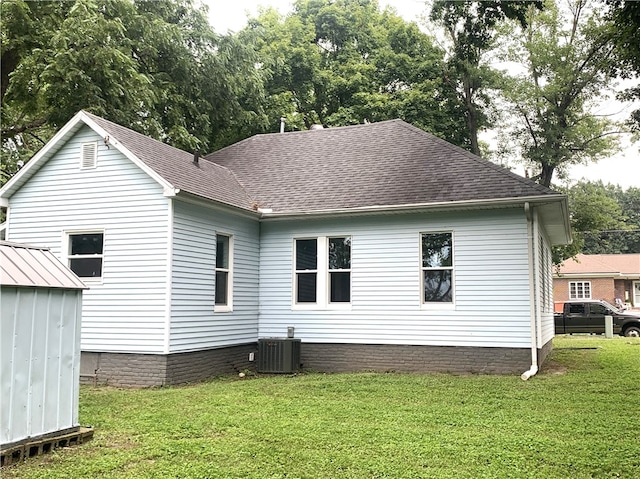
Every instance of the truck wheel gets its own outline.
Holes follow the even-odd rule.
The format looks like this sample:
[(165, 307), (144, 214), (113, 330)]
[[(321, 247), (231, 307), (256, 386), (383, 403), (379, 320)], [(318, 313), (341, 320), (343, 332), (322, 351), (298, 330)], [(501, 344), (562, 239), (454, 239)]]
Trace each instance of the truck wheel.
[(624, 336), (629, 337), (640, 337), (640, 327), (636, 326), (629, 326), (631, 327), (627, 327), (624, 331)]

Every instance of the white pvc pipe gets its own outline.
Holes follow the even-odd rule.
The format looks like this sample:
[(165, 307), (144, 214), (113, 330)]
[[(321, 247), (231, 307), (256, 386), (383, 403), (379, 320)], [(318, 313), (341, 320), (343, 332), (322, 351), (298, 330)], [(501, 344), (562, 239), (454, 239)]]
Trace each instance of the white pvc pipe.
[(536, 365), (531, 365), (531, 368), (523, 373), (520, 378), (525, 381), (538, 372), (538, 366)]
[(524, 372), (521, 376), (521, 380), (527, 380), (538, 372), (537, 357), (536, 330), (536, 320), (535, 297), (534, 284), (535, 280), (534, 275), (534, 257), (535, 250), (533, 221), (533, 217), (529, 202), (525, 202), (524, 206), (525, 214), (527, 221), (527, 226), (529, 266), (529, 277), (531, 288), (530, 296), (531, 304), (531, 333), (532, 337), (531, 354), (531, 364), (530, 369)]

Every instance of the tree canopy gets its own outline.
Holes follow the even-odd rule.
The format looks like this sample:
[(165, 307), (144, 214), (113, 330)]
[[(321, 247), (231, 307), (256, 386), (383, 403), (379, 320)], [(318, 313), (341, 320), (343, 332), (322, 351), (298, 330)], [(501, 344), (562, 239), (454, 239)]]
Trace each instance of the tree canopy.
[(167, 0), (89, 0), (28, 2), (21, 0), (2, 0), (2, 119), (1, 138), (2, 144), (3, 182), (51, 137), (53, 133), (81, 108), (186, 150), (210, 150), (223, 139), (230, 141), (239, 139), (227, 133), (240, 124), (260, 122), (254, 107), (257, 100), (248, 105), (244, 98), (261, 95), (260, 71), (255, 68), (255, 51), (232, 36), (220, 37), (209, 26), (206, 10), (195, 8), (190, 0), (171, 1)]
[(268, 10), (250, 20), (249, 26), (240, 35), (250, 33), (256, 37), (258, 50), (267, 79), (265, 87), (267, 102), (265, 109), (273, 112), (271, 121), (276, 123), (282, 115), (287, 119), (288, 128), (308, 128), (315, 123), (332, 126), (379, 121), (399, 117), (458, 145), (467, 146), (469, 142), (464, 126), (463, 109), (453, 90), (444, 80), (444, 52), (434, 44), (433, 39), (420, 31), (415, 23), (405, 21), (389, 9), (382, 11), (375, 0), (297, 0), (293, 12), (283, 17), (273, 10)]
[(620, 130), (605, 117), (595, 115), (592, 110), (596, 100), (600, 99), (610, 86), (615, 72), (614, 47), (610, 40), (610, 24), (599, 10), (588, 6), (588, 0), (570, 0), (567, 11), (560, 9), (551, 1), (546, 1), (544, 11), (528, 10), (528, 21), (530, 28), (516, 36), (509, 58), (515, 61), (522, 59), (526, 72), (514, 77), (505, 93), (515, 114), (507, 133), (517, 139), (522, 157), (534, 168), (536, 178), (545, 186), (550, 186), (555, 172), (564, 176), (569, 165), (589, 162), (604, 158), (613, 153), (617, 145), (615, 136)]
[(489, 0), (478, 2), (463, 2), (456, 0), (436, 0), (431, 7), (430, 20), (443, 27), (451, 45), (446, 64), (447, 71), (445, 78), (457, 94), (464, 107), (464, 112), (469, 138), (471, 152), (477, 155), (481, 155), (478, 139), (478, 130), (491, 125), (487, 112), (495, 107), (494, 101), (488, 93), (492, 90), (498, 90), (501, 86), (501, 75), (488, 64), (487, 53), (495, 49), (495, 39), (499, 25), (508, 20), (517, 21), (523, 29), (527, 26), (527, 11), (532, 4), (535, 8), (542, 8), (542, 1), (511, 1)]

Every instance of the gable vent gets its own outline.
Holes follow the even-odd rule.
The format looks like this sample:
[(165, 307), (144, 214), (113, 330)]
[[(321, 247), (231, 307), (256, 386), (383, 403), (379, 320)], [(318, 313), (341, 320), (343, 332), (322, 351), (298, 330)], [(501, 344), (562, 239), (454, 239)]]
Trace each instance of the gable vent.
[(83, 169), (91, 168), (95, 168), (97, 163), (97, 142), (92, 142), (90, 143), (83, 143), (81, 146), (81, 155), (80, 168)]

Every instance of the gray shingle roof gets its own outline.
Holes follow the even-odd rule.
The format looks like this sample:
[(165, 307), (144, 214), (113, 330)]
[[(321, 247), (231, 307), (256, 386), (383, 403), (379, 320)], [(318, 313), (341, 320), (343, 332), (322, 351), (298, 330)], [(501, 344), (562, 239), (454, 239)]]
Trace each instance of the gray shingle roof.
[(535, 197), (557, 193), (457, 147), (401, 120), (393, 120), (370, 124), (296, 132), (257, 135), (201, 158), (198, 166), (193, 164), (193, 155), (101, 118), (87, 113), (88, 116), (170, 184), (185, 192), (244, 209), (271, 208), (274, 213), (309, 213), (326, 210), (409, 205)]
[(229, 169), (211, 162), (200, 160), (197, 166), (193, 163), (193, 154), (176, 148), (94, 115), (84, 112), (87, 116), (116, 139), (132, 153), (168, 182), (176, 188), (195, 195), (245, 209), (251, 209), (253, 203), (251, 199)]
[(230, 169), (250, 196), (263, 208), (272, 208), (275, 213), (296, 212), (311, 212), (320, 210), (422, 204), (463, 201), (521, 198), (545, 195), (558, 195), (554, 191), (533, 182), (438, 138), (401, 120), (392, 120), (371, 124), (296, 132), (257, 135), (208, 155), (206, 159)]

